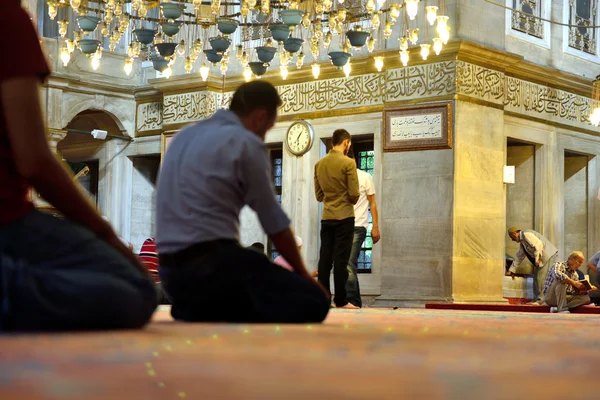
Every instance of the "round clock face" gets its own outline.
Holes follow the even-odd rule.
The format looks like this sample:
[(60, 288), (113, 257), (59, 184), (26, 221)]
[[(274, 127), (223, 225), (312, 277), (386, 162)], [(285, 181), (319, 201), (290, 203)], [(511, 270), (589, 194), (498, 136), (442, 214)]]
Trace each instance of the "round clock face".
[(291, 153), (298, 156), (305, 154), (311, 148), (314, 135), (312, 127), (306, 121), (296, 121), (288, 129), (286, 137), (286, 146)]

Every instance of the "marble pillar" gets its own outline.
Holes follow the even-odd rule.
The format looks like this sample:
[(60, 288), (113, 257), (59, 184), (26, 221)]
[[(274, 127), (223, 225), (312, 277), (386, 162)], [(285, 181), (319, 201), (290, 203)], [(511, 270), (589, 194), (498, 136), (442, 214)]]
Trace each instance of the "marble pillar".
[(504, 114), (502, 110), (456, 100), (455, 114), (454, 173), (453, 241), (452, 272), (452, 294), (454, 301), (498, 301), (502, 299), (501, 285), (504, 272), (505, 223), (506, 211), (503, 178), (503, 168), (505, 160), (505, 140), (503, 132)]

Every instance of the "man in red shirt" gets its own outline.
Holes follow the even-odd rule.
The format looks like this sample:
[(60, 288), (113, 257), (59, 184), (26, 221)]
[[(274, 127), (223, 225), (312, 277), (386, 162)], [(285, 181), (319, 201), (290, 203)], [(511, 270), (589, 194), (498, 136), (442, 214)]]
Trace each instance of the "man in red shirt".
[(156, 284), (160, 304), (170, 304), (168, 299), (162, 288), (158, 269), (159, 259), (155, 242), (155, 238), (149, 238), (144, 241), (138, 257), (140, 262), (144, 265)]
[[(25, 331), (140, 328), (148, 322), (157, 304), (157, 294), (152, 281), (133, 253), (124, 246), (111, 227), (80, 192), (48, 146), (39, 99), (39, 85), (50, 73), (30, 19), (17, 0), (2, 0), (0, 4), (0, 45), (17, 61), (0, 63), (0, 331)], [(62, 220), (36, 211), (28, 198), (28, 192), (32, 187), (66, 217)]]

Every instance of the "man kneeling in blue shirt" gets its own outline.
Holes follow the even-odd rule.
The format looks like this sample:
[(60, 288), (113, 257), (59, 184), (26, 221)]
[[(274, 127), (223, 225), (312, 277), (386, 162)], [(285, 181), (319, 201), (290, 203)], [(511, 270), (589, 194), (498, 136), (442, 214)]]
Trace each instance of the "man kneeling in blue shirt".
[[(271, 168), (264, 142), (265, 134), (274, 125), (281, 100), (275, 88), (265, 81), (255, 81), (241, 85), (233, 96), (229, 110), (219, 110), (211, 117), (184, 129), (174, 137), (163, 160), (157, 186), (157, 244), (160, 260), (159, 273), (165, 290), (172, 303), (172, 315), (175, 319), (187, 321), (261, 322), (323, 322), (330, 308), (330, 300), (322, 287), (311, 278), (298, 251), (288, 218), (277, 202), (271, 180)], [(239, 243), (239, 212), (244, 205), (248, 205), (257, 213), (263, 228), (279, 251), (294, 268), (294, 272), (283, 269), (258, 252), (241, 247)]]

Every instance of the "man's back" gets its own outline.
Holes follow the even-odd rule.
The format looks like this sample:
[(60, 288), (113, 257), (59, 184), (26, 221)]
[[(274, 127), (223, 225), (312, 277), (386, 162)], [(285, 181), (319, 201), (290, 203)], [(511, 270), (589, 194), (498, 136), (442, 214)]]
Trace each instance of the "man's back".
[[(238, 117), (230, 111), (220, 110), (212, 117), (185, 129), (176, 135), (170, 145), (162, 164), (157, 187), (157, 245), (160, 253), (170, 253), (179, 251), (193, 244), (220, 239), (239, 239), (239, 212), (246, 203), (255, 208), (257, 199), (251, 198), (253, 194), (250, 182), (260, 178), (270, 180), (270, 173), (265, 146), (261, 140), (243, 127)], [(260, 186), (261, 196), (266, 195)]]
[(347, 218), (354, 217), (354, 206), (359, 198), (359, 187), (356, 166), (353, 160), (349, 158), (337, 150), (333, 149), (315, 165), (315, 187), (317, 200), (324, 202), (323, 220), (342, 220)]

